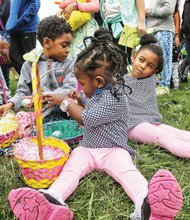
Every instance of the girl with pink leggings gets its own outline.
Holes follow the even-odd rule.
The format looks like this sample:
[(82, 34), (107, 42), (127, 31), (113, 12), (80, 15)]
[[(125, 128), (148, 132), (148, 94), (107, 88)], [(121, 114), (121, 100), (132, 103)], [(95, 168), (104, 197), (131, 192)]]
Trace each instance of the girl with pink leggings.
[[(49, 189), (37, 191), (29, 188), (23, 188), (12, 190), (9, 195), (9, 200), (12, 211), (18, 219), (33, 220), (69, 220), (73, 219), (73, 213), (65, 203), (65, 200), (76, 190), (80, 180), (94, 170), (105, 172), (116, 180), (122, 187), (128, 196), (135, 204), (135, 210), (131, 217), (132, 219), (153, 220), (157, 220), (168, 219), (173, 220), (178, 213), (182, 206), (182, 193), (179, 184), (173, 175), (168, 170), (160, 170), (154, 175), (149, 183), (147, 181), (133, 163), (131, 155), (135, 154), (134, 150), (128, 145), (127, 136), (128, 107), (124, 91), (125, 87), (123, 77), (126, 73), (126, 69), (125, 65), (123, 52), (112, 43), (112, 38), (109, 32), (104, 29), (101, 29), (95, 32), (95, 36), (90, 38), (91, 42), (85, 50), (79, 54), (75, 64), (75, 76), (80, 83), (85, 94), (88, 98), (85, 105), (81, 102), (80, 97), (77, 92), (70, 92), (69, 96), (63, 96), (63, 100), (61, 103), (61, 110), (66, 111), (82, 125), (84, 126), (84, 133), (83, 138), (78, 147), (74, 149), (59, 176)], [(158, 57), (154, 61), (156, 66), (158, 62)]]
[[(125, 76), (126, 83), (132, 90), (131, 94), (128, 95), (127, 99), (129, 104), (129, 108), (128, 135), (129, 140), (136, 141), (140, 143), (155, 144), (160, 146), (175, 155), (179, 157), (190, 158), (190, 132), (178, 129), (168, 125), (162, 124), (162, 117), (159, 112), (155, 88), (156, 86), (156, 74), (162, 71), (163, 65), (163, 57), (162, 52), (160, 46), (156, 43), (142, 43), (139, 49), (133, 58), (132, 72)], [(159, 61), (158, 66), (154, 67), (151, 61), (145, 58), (145, 52), (152, 52), (152, 58), (159, 57)]]

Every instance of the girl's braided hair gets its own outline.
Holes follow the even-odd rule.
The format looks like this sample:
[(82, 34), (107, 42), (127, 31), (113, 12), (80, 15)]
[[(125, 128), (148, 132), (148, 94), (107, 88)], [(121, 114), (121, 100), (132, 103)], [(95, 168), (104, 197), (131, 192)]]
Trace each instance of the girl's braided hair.
[(127, 75), (127, 68), (125, 60), (126, 60), (126, 54), (115, 45), (112, 41), (113, 40), (112, 35), (110, 31), (102, 27), (94, 33), (94, 37), (88, 37), (84, 39), (84, 42), (85, 48), (78, 56), (76, 60), (75, 67), (83, 72), (84, 72), (91, 77), (93, 77), (93, 73), (97, 68), (104, 67), (105, 72), (104, 72), (106, 77), (107, 75), (110, 79), (110, 83), (113, 85), (110, 91), (116, 98), (120, 85), (122, 85), (122, 87), (126, 86), (123, 78), (126, 73)]

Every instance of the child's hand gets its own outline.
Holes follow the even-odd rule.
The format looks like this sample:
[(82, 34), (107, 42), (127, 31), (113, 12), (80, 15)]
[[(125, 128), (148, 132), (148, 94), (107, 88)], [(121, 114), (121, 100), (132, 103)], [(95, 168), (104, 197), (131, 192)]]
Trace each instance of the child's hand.
[(14, 107), (12, 106), (14, 106), (12, 102), (8, 102), (8, 103), (1, 106), (0, 107), (0, 117), (1, 117), (8, 111)]
[(64, 100), (65, 96), (65, 95), (58, 93), (45, 93), (47, 94), (43, 94), (42, 97), (42, 103), (48, 103), (46, 107), (49, 108), (55, 105), (60, 105), (63, 100)]
[(65, 0), (60, 3), (59, 4), (60, 9), (64, 9), (70, 4), (76, 1), (74, 0)]
[(82, 101), (81, 93), (76, 91), (70, 91), (68, 95), (69, 97), (75, 99), (80, 106), (84, 106), (83, 102)]
[(60, 10), (55, 14), (59, 17), (61, 17), (63, 12), (63, 10)]
[(138, 22), (137, 30), (139, 35), (141, 36), (145, 34), (146, 32), (145, 22), (138, 21), (140, 22)]
[(22, 106), (26, 108), (31, 108), (32, 107), (34, 103), (32, 97), (33, 96), (25, 96), (23, 100), (22, 101)]
[(64, 16), (66, 20), (68, 20), (71, 14), (74, 10), (74, 6), (72, 3), (68, 5), (63, 11)]
[(77, 102), (79, 98), (80, 100), (80, 93), (76, 91), (70, 91), (68, 95), (69, 97), (77, 100)]

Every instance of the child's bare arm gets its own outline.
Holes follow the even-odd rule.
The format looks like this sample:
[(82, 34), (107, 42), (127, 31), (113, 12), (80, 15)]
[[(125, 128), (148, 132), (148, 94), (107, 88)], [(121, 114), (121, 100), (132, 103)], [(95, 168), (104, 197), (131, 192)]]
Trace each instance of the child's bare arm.
[(5, 113), (10, 110), (14, 107), (14, 104), (11, 102), (9, 102), (1, 106), (0, 107), (0, 116), (1, 118), (4, 114)]
[(138, 18), (139, 16), (138, 20), (138, 24), (137, 29), (139, 34), (141, 35), (145, 34), (146, 30), (145, 23), (145, 7), (144, 0), (136, 0), (137, 9), (138, 13)]
[(69, 105), (68, 110), (68, 111), (71, 117), (75, 119), (80, 125), (83, 125), (82, 114), (83, 109), (85, 108), (77, 103), (73, 102)]

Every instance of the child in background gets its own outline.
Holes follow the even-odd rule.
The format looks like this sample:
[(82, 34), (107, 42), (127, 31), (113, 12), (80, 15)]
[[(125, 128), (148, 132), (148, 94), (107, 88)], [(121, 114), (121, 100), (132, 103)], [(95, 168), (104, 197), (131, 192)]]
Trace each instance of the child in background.
[[(134, 219), (148, 219), (148, 215), (152, 219), (173, 219), (181, 208), (182, 204), (182, 195), (179, 184), (169, 171), (161, 170), (156, 173), (148, 185), (147, 181), (136, 167), (132, 161), (131, 154), (134, 155), (134, 150), (127, 144), (127, 130), (128, 112), (127, 101), (124, 93), (125, 83), (123, 77), (126, 73), (126, 66), (124, 62), (125, 57), (122, 51), (113, 44), (111, 34), (104, 29), (99, 29), (91, 39), (91, 43), (83, 52), (79, 54), (75, 64), (75, 75), (77, 79), (81, 84), (84, 92), (88, 98), (85, 107), (76, 101), (75, 97), (79, 96), (74, 92), (70, 92), (70, 96), (65, 96), (61, 105), (61, 110), (66, 111), (84, 127), (84, 133), (83, 138), (78, 147), (73, 150), (61, 173), (49, 189), (37, 191), (29, 188), (22, 188), (10, 191), (9, 200), (12, 209), (17, 218), (21, 216), (26, 220), (49, 220), (58, 219), (69, 220), (73, 219), (73, 213), (64, 202), (76, 189), (79, 184), (80, 179), (84, 177), (94, 170), (105, 172), (116, 180), (122, 186), (126, 193), (135, 204), (135, 211), (133, 214)], [(149, 200), (150, 206), (149, 211), (145, 208)], [(144, 200), (147, 196), (148, 192), (148, 199)], [(168, 196), (172, 192), (172, 197)]]
[[(88, 36), (93, 36), (94, 32), (99, 28), (99, 26), (95, 19), (92, 16), (92, 18), (73, 33), (73, 38), (70, 50), (69, 57), (76, 58), (79, 53), (84, 49), (83, 39)], [(98, 12), (99, 10), (99, 0), (89, 0), (85, 2), (81, 2), (73, 0), (63, 0), (61, 4), (60, 3), (60, 8), (61, 8), (66, 19), (68, 19), (73, 11), (76, 10), (83, 12), (91, 12), (89, 13)]]
[(172, 71), (171, 86), (174, 89), (179, 89), (179, 72), (178, 72), (180, 57), (180, 53), (181, 51), (180, 46), (176, 46), (175, 41), (173, 45), (172, 60)]
[(179, 88), (179, 72), (178, 72), (180, 57), (180, 49), (181, 51), (180, 44), (180, 37), (179, 39), (180, 31), (180, 19), (179, 6), (180, 5), (176, 4), (174, 15), (175, 34), (175, 36), (173, 42), (172, 60), (172, 71), (171, 84), (172, 88), (177, 89)]
[[(12, 98), (8, 100), (8, 103), (0, 107), (0, 115), (7, 111), (14, 108), (19, 109), (22, 105), (22, 101), (25, 96), (32, 96), (32, 79), (31, 75), (32, 67), (32, 63), (36, 58), (38, 61), (38, 65), (39, 71), (41, 78), (41, 83), (42, 93), (48, 92), (55, 93), (59, 93), (67, 95), (69, 91), (73, 89), (77, 89), (77, 81), (74, 75), (74, 69), (73, 71), (74, 62), (71, 58), (67, 58), (72, 39), (72, 31), (70, 27), (66, 21), (62, 18), (58, 18), (57, 16), (51, 16), (43, 19), (40, 23), (38, 29), (37, 37), (43, 48), (39, 50), (36, 49), (31, 51), (26, 57), (27, 61), (23, 64), (20, 77), (18, 82), (16, 94)], [(47, 109), (43, 114), (52, 117), (58, 115), (58, 112), (53, 108)], [(53, 115), (50, 116), (51, 111)]]
[(129, 102), (129, 115), (128, 128), (129, 126), (128, 134), (129, 140), (136, 141), (140, 143), (157, 144), (163, 148), (167, 150), (173, 154), (179, 157), (190, 158), (190, 132), (177, 129), (168, 125), (162, 124), (161, 120), (162, 118), (159, 112), (158, 107), (155, 86), (156, 88), (156, 74), (161, 72), (163, 67), (163, 62), (164, 62), (162, 49), (158, 44), (156, 38), (152, 35), (144, 35), (141, 39), (140, 44), (140, 48), (136, 53), (133, 58), (132, 72), (125, 77), (126, 84), (130, 86), (132, 90), (132, 94), (129, 94), (127, 98)]
[(155, 1), (150, 1), (150, 4), (148, 8), (146, 8), (146, 22), (147, 28), (151, 28), (155, 37), (156, 37), (159, 43), (162, 48), (164, 56), (164, 63), (163, 70), (160, 75), (160, 80), (159, 85), (156, 90), (157, 90), (157, 95), (165, 95), (169, 94), (170, 90), (169, 91), (172, 72), (172, 56), (173, 40), (175, 33), (174, 23), (174, 19), (173, 17), (175, 9), (177, 2), (177, 0), (153, 0)]

